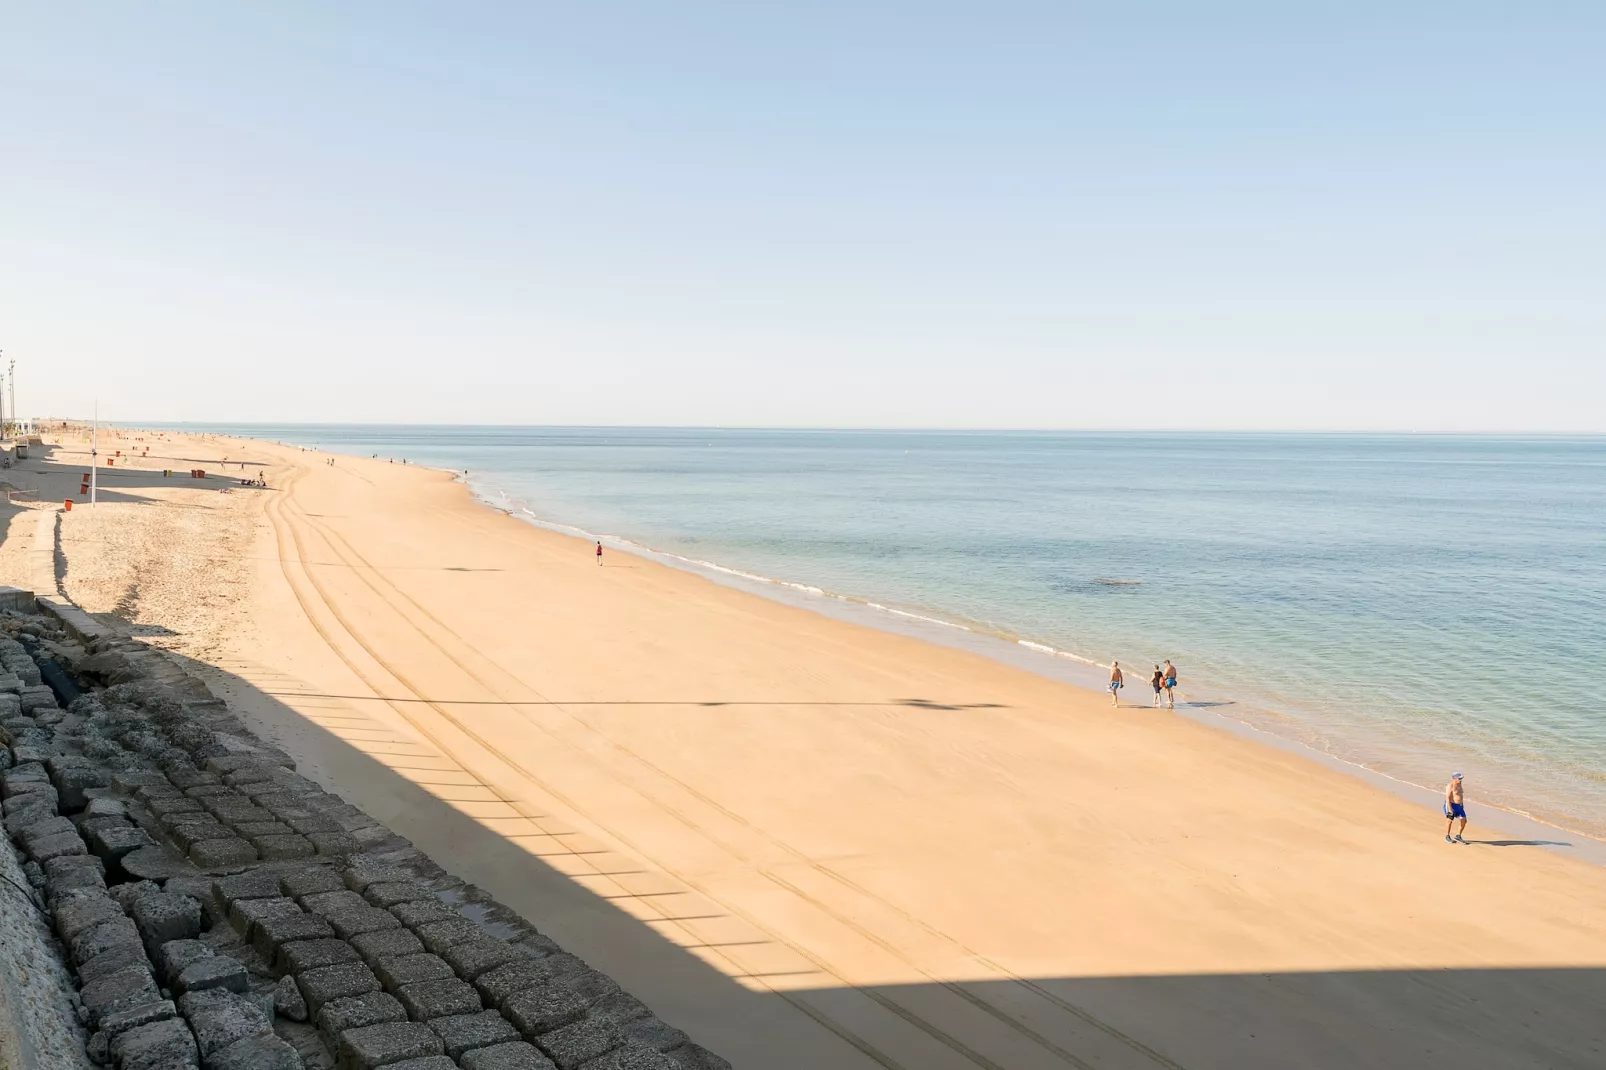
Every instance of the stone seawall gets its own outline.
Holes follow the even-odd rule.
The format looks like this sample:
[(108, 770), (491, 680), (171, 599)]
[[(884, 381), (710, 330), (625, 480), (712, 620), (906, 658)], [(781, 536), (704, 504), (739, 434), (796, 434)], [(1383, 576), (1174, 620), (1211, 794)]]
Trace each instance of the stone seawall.
[[(43, 598), (0, 603), (0, 804), (26, 885), (9, 893), (48, 920), (77, 990), (65, 994), (76, 1020), (31, 1026), (82, 1043), (90, 1061), (119, 1070), (551, 1070), (715, 1070), (729, 1066), (481, 890), (448, 873), (387, 827), (296, 772), (291, 757), (257, 739), (224, 703), (161, 651), (119, 635), (71, 606)], [(20, 954), (8, 941), (0, 960)]]

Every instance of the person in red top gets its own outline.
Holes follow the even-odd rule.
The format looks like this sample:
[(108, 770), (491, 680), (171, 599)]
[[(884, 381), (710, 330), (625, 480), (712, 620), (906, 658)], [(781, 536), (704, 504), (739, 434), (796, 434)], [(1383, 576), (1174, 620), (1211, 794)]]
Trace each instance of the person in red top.
[(595, 555), (598, 566), (602, 565), (603, 548), (599, 540), (596, 545)]

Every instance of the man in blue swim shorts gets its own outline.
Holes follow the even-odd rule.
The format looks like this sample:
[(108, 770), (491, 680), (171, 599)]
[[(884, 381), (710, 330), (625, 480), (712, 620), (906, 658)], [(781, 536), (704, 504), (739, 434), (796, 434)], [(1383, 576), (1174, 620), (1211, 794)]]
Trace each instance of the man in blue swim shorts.
[[(1463, 773), (1455, 772), (1446, 787), (1443, 807), (1447, 822), (1445, 842), (1466, 844), (1463, 836), (1467, 823), (1467, 817), (1464, 805)], [(1456, 819), (1460, 819), (1460, 829), (1452, 838), (1451, 831)]]

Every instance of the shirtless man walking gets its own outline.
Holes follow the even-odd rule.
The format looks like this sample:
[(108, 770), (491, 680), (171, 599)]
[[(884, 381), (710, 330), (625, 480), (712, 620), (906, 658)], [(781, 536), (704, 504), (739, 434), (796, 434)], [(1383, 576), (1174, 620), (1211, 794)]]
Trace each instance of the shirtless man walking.
[(1118, 706), (1118, 692), (1124, 685), (1124, 676), (1117, 660), (1112, 666), (1109, 687), (1112, 698), (1112, 706)]
[[(1447, 819), (1445, 839), (1446, 843), (1467, 843), (1463, 838), (1467, 823), (1467, 817), (1464, 805), (1463, 773), (1455, 772), (1446, 786), (1444, 800), (1444, 813)], [(1452, 838), (1451, 829), (1458, 818), (1460, 822), (1460, 829)]]
[(1168, 708), (1174, 709), (1175, 699), (1175, 691), (1178, 675), (1177, 670), (1168, 658), (1163, 665), (1163, 682)]

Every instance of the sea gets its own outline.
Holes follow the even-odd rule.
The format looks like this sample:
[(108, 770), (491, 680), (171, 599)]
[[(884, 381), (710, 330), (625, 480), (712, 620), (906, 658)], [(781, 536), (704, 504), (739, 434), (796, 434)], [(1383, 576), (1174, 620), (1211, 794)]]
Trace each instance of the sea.
[(1103, 687), (1112, 660), (1128, 671), (1127, 703), (1148, 706), (1151, 667), (1170, 658), (1180, 670), (1181, 711), (1261, 732), (1404, 785), (1440, 788), (1454, 770), (1466, 773), (1472, 798), (1589, 837), (1606, 833), (1606, 438), (1349, 434), (1254, 434), (169, 424), (454, 470), (484, 502), (519, 517), (823, 612), (982, 651), (1088, 687)]

